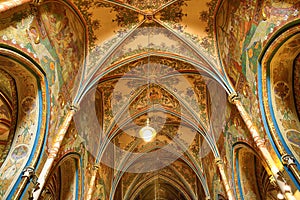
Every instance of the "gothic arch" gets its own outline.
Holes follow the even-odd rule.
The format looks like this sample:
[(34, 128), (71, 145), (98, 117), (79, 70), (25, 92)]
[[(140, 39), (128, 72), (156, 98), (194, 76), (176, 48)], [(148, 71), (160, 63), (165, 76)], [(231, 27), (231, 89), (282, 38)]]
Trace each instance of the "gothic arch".
[(266, 164), (255, 151), (251, 147), (243, 143), (239, 143), (234, 146), (233, 153), (234, 171), (233, 173), (234, 177), (233, 177), (236, 183), (236, 195), (242, 200), (248, 200), (252, 199), (263, 200), (273, 200), (277, 199), (276, 194), (277, 196), (277, 189), (271, 182), (271, 173)]
[(45, 76), (36, 63), (31, 59), (14, 50), (9, 47), (4, 47), (0, 46), (0, 69), (10, 76), (13, 80), (15, 84), (16, 92), (12, 98), (12, 102), (16, 101), (12, 108), (16, 109), (11, 113), (16, 112), (15, 116), (15, 120), (8, 137), (12, 140), (7, 148), (7, 155), (0, 169), (1, 191), (1, 197), (5, 199), (10, 199), (17, 188), (20, 189), (24, 188), (26, 183), (21, 177), (23, 169), (28, 166), (35, 167), (40, 157), (40, 152), (42, 148), (45, 134), (47, 118), (47, 85)]
[[(299, 45), (300, 43), (299, 20), (287, 25), (275, 33), (269, 45), (267, 45), (262, 54), (259, 63), (259, 83), (258, 81), (259, 91), (260, 105), (263, 115), (264, 125), (270, 139), (277, 152), (277, 155), (282, 158), (282, 162), (285, 164), (284, 157), (288, 155), (295, 158), (293, 166), (288, 171), (293, 180), (298, 177), (299, 182), (299, 175), (295, 175), (295, 171), (299, 171), (300, 147), (298, 142), (300, 137), (299, 106), (299, 88), (300, 50)], [(300, 185), (298, 181), (294, 181), (299, 190)]]
[(52, 170), (50, 175), (46, 182), (45, 186), (39, 199), (47, 199), (45, 200), (52, 199), (81, 199), (82, 193), (82, 188), (81, 184), (82, 182), (82, 178), (80, 164), (80, 156), (77, 154), (71, 153), (64, 156), (56, 165)]

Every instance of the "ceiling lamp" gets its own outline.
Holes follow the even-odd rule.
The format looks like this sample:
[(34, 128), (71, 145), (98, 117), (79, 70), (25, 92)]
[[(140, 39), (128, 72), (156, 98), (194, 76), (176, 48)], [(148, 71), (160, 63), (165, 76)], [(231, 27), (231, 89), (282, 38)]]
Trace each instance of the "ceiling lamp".
[[(153, 128), (149, 126), (149, 121), (150, 121), (148, 117), (147, 118), (146, 126), (142, 127), (139, 132), (140, 137), (146, 142), (150, 142), (156, 135), (156, 130)], [(149, 71), (150, 65), (150, 55), (148, 51), (147, 73), (147, 93), (148, 91), (150, 95), (150, 78), (149, 80), (150, 75)], [(149, 51), (150, 43), (150, 35), (148, 31), (148, 49)], [(151, 98), (148, 98), (147, 103), (148, 107), (149, 105), (149, 99)]]
[(147, 118), (147, 121), (146, 126), (142, 127), (139, 132), (140, 137), (146, 142), (150, 142), (156, 135), (156, 130), (153, 128), (149, 126), (149, 118)]

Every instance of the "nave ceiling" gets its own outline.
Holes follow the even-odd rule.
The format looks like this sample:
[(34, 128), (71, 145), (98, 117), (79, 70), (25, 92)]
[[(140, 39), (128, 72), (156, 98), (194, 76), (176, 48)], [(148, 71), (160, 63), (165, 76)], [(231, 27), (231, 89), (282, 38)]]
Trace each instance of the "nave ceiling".
[[(260, 132), (260, 136), (268, 140), (267, 133), (263, 125), (263, 118), (259, 112), (260, 106), (268, 107), (265, 99), (261, 106), (258, 99), (257, 60), (263, 58), (262, 52), (276, 32), (288, 22), (297, 21), (300, 2), (268, 0), (264, 1), (172, 0), (104, 0), (100, 1), (80, 0), (63, 1), (47, 0), (31, 4), (25, 4), (13, 10), (4, 12), (4, 17), (0, 17), (0, 31), (3, 43), (25, 52), (35, 62), (41, 66), (47, 77), (49, 88), (49, 131), (45, 145), (45, 151), (41, 163), (45, 162), (47, 154), (51, 154), (51, 146), (70, 104), (79, 108), (72, 121), (50, 174), (46, 182), (46, 187), (51, 193), (43, 192), (44, 197), (55, 194), (56, 189), (53, 185), (55, 177), (71, 175), (78, 164), (82, 166), (82, 188), (90, 187), (87, 180), (92, 176), (93, 165), (100, 166), (96, 179), (94, 198), (113, 199), (148, 199), (156, 193), (163, 199), (172, 196), (173, 199), (203, 199), (217, 193), (221, 196), (226, 196), (215, 163), (221, 157), (224, 161), (226, 174), (230, 175), (235, 168), (231, 165), (235, 156), (232, 144), (242, 142), (255, 149), (251, 136), (237, 109), (230, 105), (227, 99), (228, 94), (238, 92), (241, 96), (241, 100), (252, 117)], [(0, 149), (9, 149), (13, 134), (8, 134), (7, 129), (13, 129), (17, 121), (12, 110), (15, 90), (14, 79), (4, 71), (0, 71), (0, 88), (7, 88), (0, 91), (0, 109), (4, 109), (8, 116), (0, 115)], [(294, 95), (292, 110), (294, 121), (298, 119), (296, 127), (284, 140), (292, 142), (289, 146), (296, 155), (299, 144), (299, 98)], [(294, 94), (298, 94), (299, 51), (296, 50), (289, 60), (294, 60), (292, 70), (286, 67), (289, 72), (297, 75), (273, 81), (286, 81), (289, 88)], [(150, 142), (146, 142), (139, 136), (139, 131), (147, 122), (158, 132)], [(74, 151), (83, 156), (79, 164), (76, 156), (69, 160), (63, 156)], [(69, 161), (73, 167), (64, 175), (59, 173)], [(237, 181), (230, 178), (229, 184), (233, 185)], [(87, 195), (87, 190), (82, 189), (80, 194)], [(78, 195), (76, 192), (64, 195)], [(60, 159), (65, 162), (58, 165)], [(270, 200), (274, 192), (272, 187)], [(287, 45), (289, 49), (295, 48)]]

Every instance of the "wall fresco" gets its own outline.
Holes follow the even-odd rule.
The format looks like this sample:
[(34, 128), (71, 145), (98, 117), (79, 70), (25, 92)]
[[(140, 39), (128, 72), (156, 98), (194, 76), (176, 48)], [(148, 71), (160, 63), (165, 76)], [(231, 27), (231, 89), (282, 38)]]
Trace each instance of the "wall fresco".
[(219, 9), (217, 17), (217, 29), (218, 43), (221, 59), (228, 76), (237, 92), (241, 94), (241, 100), (245, 107), (248, 111), (255, 125), (260, 128), (260, 132), (263, 138), (264, 136), (264, 131), (262, 126), (259, 126), (262, 122), (259, 112), (256, 111), (259, 109), (257, 94), (257, 74), (258, 58), (264, 46), (273, 33), (285, 24), (290, 21), (297, 19), (299, 11), (300, 2), (298, 1), (292, 3), (284, 1), (281, 5), (277, 3), (279, 2), (266, 0), (267, 1), (250, 1), (244, 0), (246, 1), (236, 1), (236, 3), (224, 1)]
[(5, 71), (9, 71), (10, 75), (15, 79), (18, 92), (18, 116), (14, 139), (12, 143), (11, 148), (7, 156), (0, 169), (0, 181), (1, 179), (0, 197), (5, 199), (9, 193), (26, 163), (29, 157), (33, 147), (37, 134), (38, 128), (37, 119), (42, 116), (39, 116), (39, 107), (41, 103), (37, 93), (38, 87), (36, 82), (36, 78), (29, 72), (20, 64), (7, 58), (0, 56), (1, 69), (4, 69)]
[(65, 91), (70, 98), (75, 97), (80, 81), (82, 72), (84, 67), (85, 51), (85, 32), (82, 24), (78, 16), (69, 8), (65, 5), (57, 2), (52, 3), (46, 3), (39, 7), (39, 11), (41, 15), (42, 24), (43, 23), (51, 44), (55, 50), (58, 57), (61, 68), (56, 70), (62, 70), (55, 73), (62, 73), (62, 79), (67, 90)]
[(263, 1), (262, 0), (256, 1), (245, 0), (234, 2), (224, 1), (218, 14), (217, 29), (218, 40), (221, 56), (221, 58), (228, 75), (234, 85), (235, 85), (240, 74), (243, 74), (247, 79), (251, 87), (255, 82), (255, 75), (257, 71), (257, 59), (259, 54), (266, 42), (270, 37), (272, 33), (284, 24), (297, 18), (299, 12), (297, 8), (299, 8), (300, 2), (294, 1), (292, 4), (285, 1), (280, 4), (278, 2), (269, 0)]
[(27, 54), (38, 62), (47, 75), (51, 99), (51, 111), (48, 144), (51, 143), (52, 137), (52, 133), (55, 133), (61, 122), (62, 117), (57, 117), (64, 115), (67, 102), (69, 97), (63, 81), (60, 62), (55, 50), (49, 40), (43, 24), (40, 19), (40, 18), (33, 15), (34, 13), (28, 5), (24, 5), (2, 15), (1, 16), (0, 31), (1, 35), (0, 42), (14, 47)]
[(4, 40), (5, 41), (10, 40), (13, 44), (18, 44), (22, 47), (27, 49), (24, 53), (29, 53), (34, 52), (30, 44), (30, 38), (27, 37), (27, 30), (29, 29), (30, 25), (32, 22), (34, 17), (30, 11), (30, 7), (25, 5), (11, 12), (9, 12), (1, 13), (0, 22), (0, 40)]
[[(270, 88), (269, 88), (272, 101), (272, 109), (274, 113), (275, 122), (272, 123), (277, 123), (282, 136), (287, 144), (289, 148), (297, 159), (300, 160), (299, 147), (300, 133), (300, 128), (299, 117), (298, 117), (296, 104), (294, 96), (299, 96), (293, 90), (293, 81), (296, 76), (293, 73), (293, 67), (296, 67), (297, 63), (297, 54), (299, 51), (300, 34), (296, 34), (290, 38), (276, 51), (274, 56), (271, 60), (270, 65)], [(280, 55), (280, 58), (277, 56)]]
[[(4, 161), (10, 149), (14, 134), (14, 129), (16, 124), (17, 118), (17, 105), (16, 86), (14, 80), (8, 73), (3, 70), (0, 69), (0, 153), (1, 151), (0, 160), (0, 168)], [(5, 65), (4, 61), (1, 65)]]
[(81, 171), (80, 164), (81, 166), (80, 160), (78, 155), (74, 154), (69, 154), (62, 158), (53, 169), (51, 173), (48, 178), (47, 182), (43, 191), (40, 198), (45, 199), (81, 199)]
[(299, 120), (300, 118), (300, 96), (297, 94), (300, 94), (300, 54), (298, 55), (297, 55), (294, 61), (293, 74), (293, 91), (294, 95), (293, 95), (295, 99), (295, 104)]

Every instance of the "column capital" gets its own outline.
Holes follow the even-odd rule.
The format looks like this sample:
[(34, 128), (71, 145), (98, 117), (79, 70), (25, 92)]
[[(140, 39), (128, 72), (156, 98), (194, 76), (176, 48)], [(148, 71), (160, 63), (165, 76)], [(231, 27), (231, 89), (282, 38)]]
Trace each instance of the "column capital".
[(26, 167), (25, 167), (23, 171), (22, 170), (23, 174), (22, 177), (26, 177), (30, 179), (34, 174), (35, 176), (35, 172), (34, 169), (35, 171), (34, 167), (28, 166)]
[(72, 104), (68, 105), (69, 109), (75, 111), (76, 113), (79, 109), (79, 105), (75, 104)]
[(277, 184), (275, 177), (272, 175), (270, 175), (269, 178), (270, 184), (274, 186), (274, 187), (278, 187)]
[(38, 7), (42, 2), (42, 0), (31, 0), (29, 4), (30, 4), (32, 14), (37, 15), (38, 13)]
[(218, 165), (223, 165), (224, 163), (222, 159), (220, 158), (215, 158), (215, 163)]
[(37, 6), (44, 1), (42, 0), (32, 0), (31, 3), (32, 5)]
[(100, 164), (94, 164), (92, 167), (93, 170), (99, 170), (100, 166)]
[(234, 92), (228, 95), (228, 100), (231, 104), (235, 104), (235, 101), (240, 99), (239, 95), (237, 94), (239, 93)]
[(285, 166), (286, 164), (288, 168), (290, 165), (297, 165), (295, 163), (295, 159), (292, 155), (286, 154), (285, 154), (281, 156), (282, 162)]

